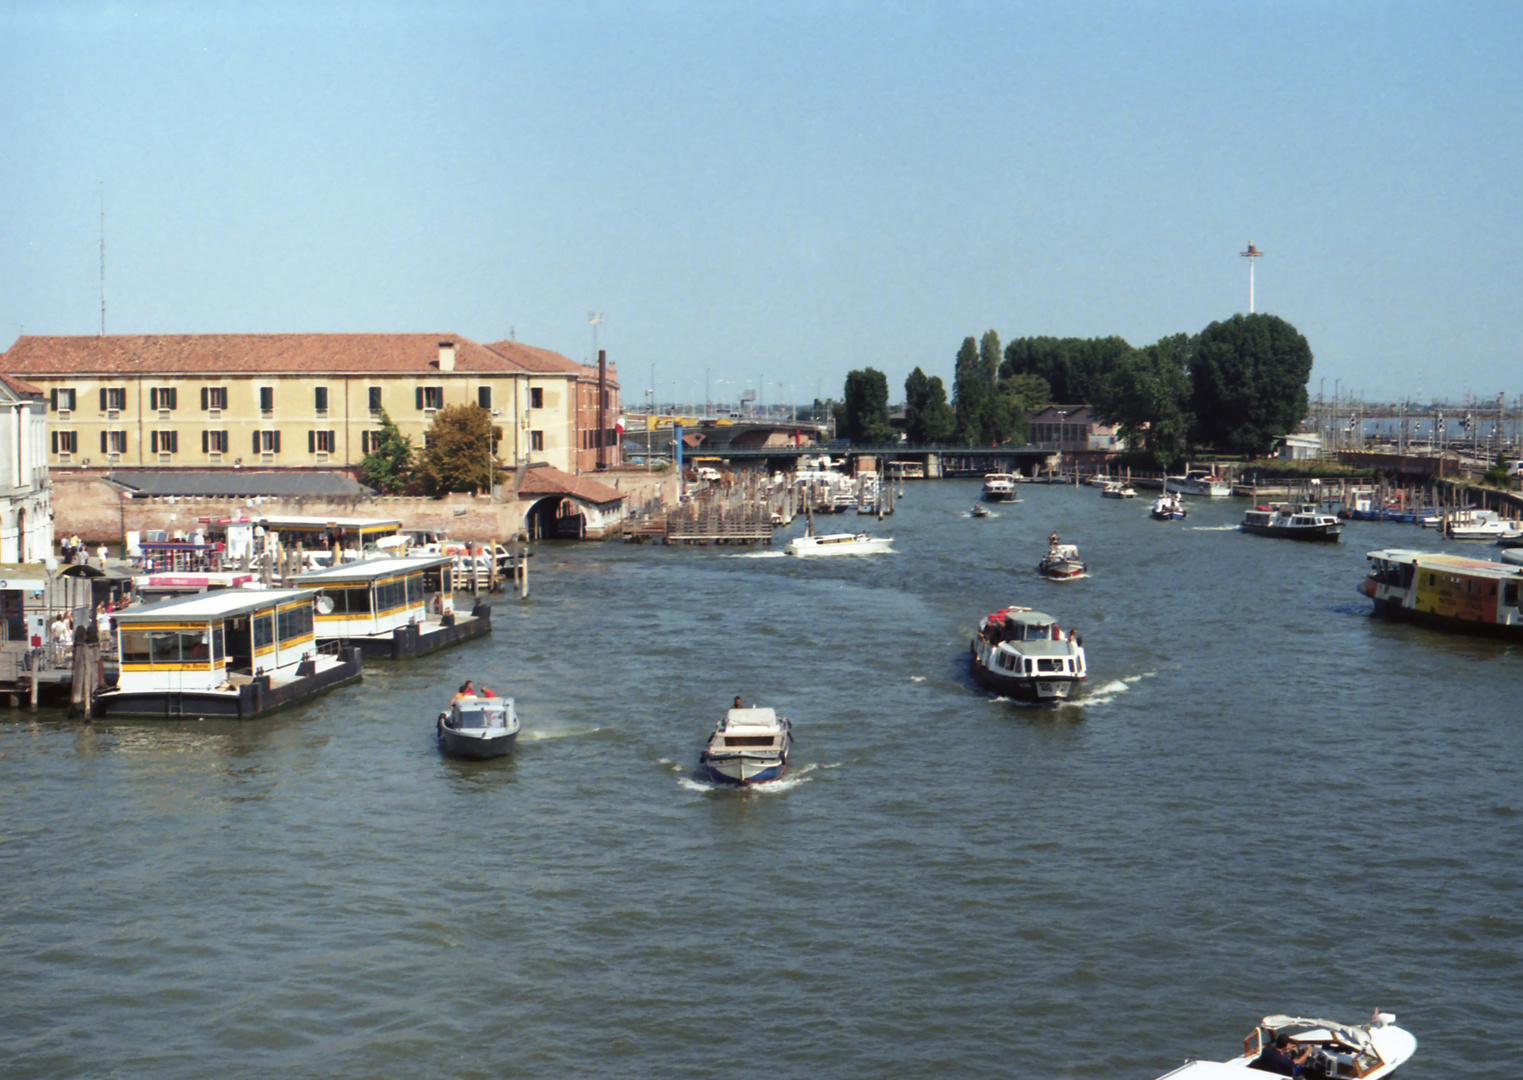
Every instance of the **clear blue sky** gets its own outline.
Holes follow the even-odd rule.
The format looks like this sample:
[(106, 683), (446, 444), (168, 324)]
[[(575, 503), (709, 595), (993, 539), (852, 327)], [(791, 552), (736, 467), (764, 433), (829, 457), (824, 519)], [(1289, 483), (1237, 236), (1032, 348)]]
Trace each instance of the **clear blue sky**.
[(771, 3), (101, 4), (0, 2), (0, 346), (21, 334), (81, 334), (99, 330), (99, 182), (105, 181), (108, 332), (453, 331), (484, 342), (508, 336), (583, 359), (593, 352), (588, 312), (603, 312), (599, 342), (619, 366), (627, 401), (642, 401), (654, 364), (659, 398), (702, 396), (706, 369), (717, 399), (764, 378), (766, 400), (839, 394), (847, 370), (870, 365), (886, 371), (894, 398), (916, 364), (950, 382), (954, 355), (965, 335), (1120, 335), (1137, 345), (1247, 310), (1247, 240), (1268, 253), (1257, 265), (1257, 307), (1296, 324), (1317, 355), (1310, 392), (1342, 386), (1383, 397), (1523, 393), (1518, 342), (1523, 173), (1523, 6), (1516, 3)]

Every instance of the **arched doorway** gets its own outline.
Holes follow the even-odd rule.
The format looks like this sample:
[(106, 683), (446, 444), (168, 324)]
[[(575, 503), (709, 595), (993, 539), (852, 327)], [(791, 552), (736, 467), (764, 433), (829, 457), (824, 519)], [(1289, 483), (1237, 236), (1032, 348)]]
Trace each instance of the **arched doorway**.
[(585, 533), (585, 518), (576, 502), (563, 496), (556, 495), (540, 499), (531, 506), (525, 517), (525, 531), (530, 540), (565, 539), (580, 539)]

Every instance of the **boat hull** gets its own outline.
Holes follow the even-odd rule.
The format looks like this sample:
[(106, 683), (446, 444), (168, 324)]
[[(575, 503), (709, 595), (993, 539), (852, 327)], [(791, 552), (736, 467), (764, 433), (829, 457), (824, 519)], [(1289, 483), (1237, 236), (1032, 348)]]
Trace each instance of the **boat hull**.
[(787, 758), (760, 759), (721, 757), (710, 758), (706, 756), (701, 764), (709, 780), (715, 783), (733, 785), (746, 785), (762, 783), (780, 779), (785, 775), (787, 768)]
[(439, 724), (438, 737), (440, 750), (448, 756), (470, 760), (484, 760), (508, 755), (515, 749), (518, 731), (486, 737), (450, 729)]
[(1486, 622), (1407, 607), (1400, 601), (1371, 596), (1374, 616), (1393, 621), (1405, 622), (1425, 628), (1447, 632), (1502, 638), (1512, 640), (1523, 640), (1523, 624), (1509, 624)]
[(1254, 535), (1293, 540), (1319, 542), (1337, 542), (1340, 538), (1342, 529), (1341, 525), (1333, 524), (1298, 526), (1290, 525), (1261, 525), (1244, 522), (1240, 526), (1241, 531)]
[(972, 669), (975, 679), (980, 685), (1005, 697), (1032, 702), (1057, 702), (1071, 699), (1082, 678), (1068, 675), (1021, 676), (1007, 675), (991, 670), (978, 657), (976, 647), (970, 648)]
[(92, 702), (92, 716), (109, 718), (164, 719), (247, 719), (262, 716), (304, 702), (338, 687), (360, 681), (362, 674), (362, 657), (356, 649), (342, 649), (337, 662), (282, 684), (274, 684), (268, 676), (262, 676), (242, 685), (235, 691), (109, 690), (96, 694)]

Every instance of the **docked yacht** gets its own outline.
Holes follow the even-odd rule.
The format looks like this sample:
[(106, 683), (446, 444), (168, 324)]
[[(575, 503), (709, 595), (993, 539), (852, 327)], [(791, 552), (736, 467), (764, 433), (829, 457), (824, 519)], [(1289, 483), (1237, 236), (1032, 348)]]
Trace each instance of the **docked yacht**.
[[(1413, 1055), (1418, 1043), (1413, 1035), (1395, 1024), (1396, 1015), (1377, 1011), (1366, 1024), (1350, 1025), (1327, 1020), (1277, 1015), (1267, 1016), (1243, 1040), (1243, 1054), (1224, 1061), (1191, 1060), (1160, 1077), (1181, 1080), (1250, 1080), (1263, 1074), (1317, 1076), (1335, 1080), (1376, 1080), (1388, 1076)], [(1288, 1044), (1282, 1049), (1275, 1049), (1282, 1036)], [(1299, 1069), (1292, 1060), (1300, 1057)]]
[(1437, 552), (1389, 549), (1367, 553), (1372, 568), (1358, 590), (1373, 601), (1375, 614), (1382, 617), (1410, 621), (1442, 629), (1494, 634), (1523, 639), (1523, 567)]
[(1166, 492), (1154, 501), (1150, 516), (1156, 520), (1183, 520), (1187, 515), (1187, 511), (1179, 494), (1174, 492)]
[(717, 725), (700, 757), (700, 762), (711, 781), (720, 783), (751, 784), (780, 779), (785, 773), (792, 744), (791, 723), (787, 718), (778, 716), (772, 708), (730, 708)]
[(1065, 635), (1053, 617), (1025, 607), (1012, 606), (991, 613), (982, 620), (970, 647), (974, 678), (986, 688), (1017, 699), (1032, 701), (1055, 701), (1068, 699), (1079, 684), (1087, 680), (1087, 669), (1082, 640), (1072, 628)]
[(1131, 499), (1136, 497), (1136, 491), (1123, 481), (1106, 481), (1102, 487), (1101, 493), (1102, 497), (1116, 499)]
[(981, 497), (984, 501), (993, 502), (1009, 502), (1015, 500), (1015, 481), (1013, 475), (1006, 473), (994, 473), (985, 475)]
[(1226, 478), (1206, 470), (1193, 469), (1180, 476), (1166, 476), (1164, 482), (1164, 491), (1207, 497), (1225, 497), (1231, 494), (1230, 482)]
[(469, 696), (457, 697), (448, 711), (440, 713), (437, 722), (437, 735), (440, 749), (451, 756), (470, 759), (487, 759), (506, 755), (513, 750), (520, 728), (513, 698)]
[(1337, 542), (1340, 537), (1343, 525), (1335, 515), (1322, 512), (1315, 503), (1292, 504), (1274, 503), (1254, 507), (1246, 511), (1240, 527), (1241, 531), (1257, 535), (1297, 540)]
[(1497, 512), (1489, 509), (1477, 509), (1451, 514), (1443, 524), (1445, 533), (1449, 538), (1459, 540), (1510, 540), (1523, 536), (1523, 530), (1517, 522), (1501, 518)]

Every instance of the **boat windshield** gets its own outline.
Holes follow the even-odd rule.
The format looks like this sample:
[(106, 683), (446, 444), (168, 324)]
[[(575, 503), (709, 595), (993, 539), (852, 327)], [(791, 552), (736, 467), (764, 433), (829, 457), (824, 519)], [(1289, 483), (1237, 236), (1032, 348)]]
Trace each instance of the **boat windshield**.
[(478, 706), (476, 707), (462, 707), (459, 711), (459, 726), (467, 728), (499, 728), (506, 727), (506, 720), (505, 711), (498, 709), (490, 709)]

